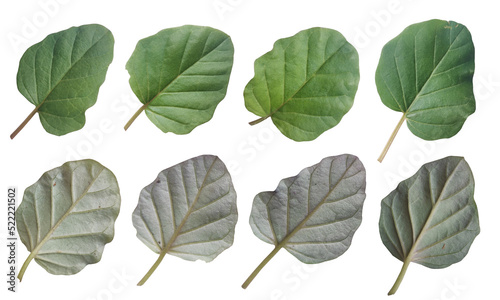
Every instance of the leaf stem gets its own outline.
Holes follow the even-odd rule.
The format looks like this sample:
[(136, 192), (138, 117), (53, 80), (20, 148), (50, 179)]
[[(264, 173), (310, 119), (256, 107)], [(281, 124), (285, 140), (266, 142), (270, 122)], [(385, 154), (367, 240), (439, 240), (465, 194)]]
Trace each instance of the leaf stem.
[(399, 287), (403, 279), (411, 261), (411, 259), (407, 258), (404, 262), (403, 266), (393, 286), (389, 292), (388, 295), (392, 295), (395, 294)]
[(38, 111), (38, 107), (39, 109), (38, 105), (28, 116), (19, 126), (10, 136), (11, 139), (14, 139), (17, 135), (25, 126), (33, 117)]
[(378, 159), (379, 162), (382, 162), (386, 155), (396, 136), (399, 130), (406, 119), (406, 114), (403, 114), (402, 118), (399, 121), (396, 127), (393, 131), (387, 143)]
[(242, 289), (246, 289), (253, 280), (263, 268), (278, 252), (281, 248), (281, 246), (277, 245), (273, 250), (258, 266), (251, 274), (247, 279), (242, 285)]
[(145, 283), (158, 267), (165, 256), (167, 252), (166, 251), (162, 251), (164, 252), (161, 252), (159, 257), (157, 260), (146, 274), (139, 282), (139, 283), (136, 285), (141, 286)]
[(126, 124), (124, 127), (125, 132), (132, 124), (135, 120), (146, 108), (148, 104), (144, 104), (131, 118)]
[(251, 122), (248, 123), (252, 126), (257, 124), (267, 119), (270, 116), (265, 116)]
[(17, 277), (18, 277), (19, 281), (21, 282), (23, 278), (25, 272), (29, 264), (34, 257), (34, 252), (31, 252), (30, 254), (23, 264)]

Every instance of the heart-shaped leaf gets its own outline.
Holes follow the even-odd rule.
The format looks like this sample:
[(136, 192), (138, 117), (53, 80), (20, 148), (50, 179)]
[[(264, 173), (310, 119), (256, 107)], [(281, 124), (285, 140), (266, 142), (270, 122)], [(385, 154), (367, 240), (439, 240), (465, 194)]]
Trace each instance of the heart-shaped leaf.
[(471, 169), (462, 157), (448, 157), (443, 159), (426, 164), (420, 168), (416, 174), (400, 183), (397, 188), (382, 200), (379, 227), (382, 240), (384, 244), (393, 256), (404, 262), (403, 267), (394, 285), (389, 294), (394, 294), (398, 288), (410, 263), (414, 262), (430, 268), (444, 268), (462, 260), (466, 255), (473, 241), (480, 231), (477, 208), (474, 199), (474, 181)]
[(208, 27), (186, 25), (181, 27), (166, 29), (161, 31), (154, 35), (139, 41), (134, 52), (127, 63), (126, 67), (130, 75), (130, 85), (133, 91), (143, 105), (134, 115), (125, 126), (125, 131), (143, 111), (154, 124), (164, 132), (172, 132), (178, 134), (187, 134), (195, 128), (211, 119), (217, 106), (225, 96), (232, 67), (234, 50), (230, 37), (221, 31)]
[(85, 123), (85, 111), (95, 104), (100, 86), (104, 82), (108, 67), (113, 59), (114, 40), (111, 31), (100, 25), (92, 24), (78, 27), (73, 27), (63, 31), (48, 35), (43, 41), (32, 46), (25, 52), (20, 61), (17, 77), (17, 85), (20, 92), (28, 101), (35, 105), (35, 108), (26, 119), (11, 135), (12, 140), (37, 112), (44, 129), (49, 133), (60, 136), (81, 129)]
[(118, 184), (114, 175), (110, 170), (93, 160), (80, 160), (66, 163), (59, 167), (44, 173), (38, 181), (25, 190), (23, 200), (16, 212), (17, 226), (20, 238), (27, 248), (31, 252), (20, 270), (18, 278), (22, 279), (28, 265), (33, 259), (51, 274), (62, 275), (68, 275), (78, 273), (88, 264), (96, 263), (100, 260), (105, 244), (111, 242), (114, 236), (114, 223), (119, 213), (120, 205), (120, 196)]
[(409, 26), (399, 35), (384, 46), (376, 72), (376, 85), (382, 101), (390, 109), (404, 113), (378, 160), (383, 160), (399, 129), (406, 119), (410, 132), (423, 139), (434, 140), (451, 137), (459, 132), (468, 116), (475, 112), (475, 101), (472, 81), (475, 67), (474, 60), (474, 47), (470, 33), (466, 27), (452, 21), (433, 20)]
[(255, 197), (250, 218), (250, 224), (255, 235), (265, 242), (275, 245), (274, 249), (255, 270), (244, 283), (241, 287), (246, 288), (260, 271), (280, 249), (284, 248), (301, 261), (309, 264), (318, 263), (337, 258), (349, 248), (354, 234), (361, 223), (363, 205), (365, 197), (366, 175), (363, 165), (359, 159), (352, 155), (346, 154), (338, 156), (324, 158), (321, 162), (301, 171), (297, 176), (283, 179), (274, 192), (262, 192)]
[(342, 34), (334, 30), (325, 28), (312, 28), (300, 32), (291, 37), (278, 40), (271, 51), (258, 58), (255, 62), (255, 76), (247, 85), (244, 92), (245, 104), (248, 110), (262, 118), (249, 123), (254, 125), (270, 117), (279, 130), (287, 137), (296, 141), (312, 141), (325, 131), (335, 127), (352, 106), (359, 81), (359, 69), (358, 54), (355, 48), (347, 42)]
[(152, 250), (160, 255), (157, 261), (149, 271), (137, 285), (143, 285), (156, 269), (167, 253), (191, 261), (199, 259), (209, 262), (232, 245), (237, 218), (236, 195), (229, 172), (224, 164), (218, 157), (210, 155), (203, 155), (188, 160), (162, 171), (155, 180), (141, 191), (139, 202), (133, 214), (133, 223), (137, 231), (137, 237)]

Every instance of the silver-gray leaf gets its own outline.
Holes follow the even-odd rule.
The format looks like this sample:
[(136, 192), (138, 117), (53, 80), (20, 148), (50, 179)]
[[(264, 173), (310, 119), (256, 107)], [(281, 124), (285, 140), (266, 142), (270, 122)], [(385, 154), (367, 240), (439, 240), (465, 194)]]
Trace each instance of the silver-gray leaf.
[(356, 156), (347, 154), (324, 158), (320, 163), (302, 170), (297, 176), (283, 179), (274, 192), (262, 192), (255, 197), (250, 218), (250, 224), (255, 235), (264, 241), (275, 245), (275, 249), (254, 272), (243, 285), (245, 289), (260, 270), (280, 249), (284, 248), (304, 263), (318, 263), (337, 258), (345, 252), (349, 247), (355, 232), (360, 225), (362, 217), (362, 209), (365, 197), (366, 173), (362, 163)]
[(462, 260), (466, 255), (473, 241), (480, 231), (477, 208), (474, 199), (474, 181), (472, 171), (463, 157), (446, 157), (446, 158), (426, 164), (420, 168), (416, 174), (400, 183), (397, 188), (382, 200), (379, 225), (380, 233), (383, 242), (392, 255), (404, 262), (403, 268), (395, 284), (388, 294), (394, 294), (399, 286), (410, 262), (415, 262), (430, 268), (444, 268)]
[(120, 205), (120, 195), (117, 180), (112, 172), (94, 160), (70, 161), (59, 167), (44, 173), (38, 181), (25, 190), (23, 200), (16, 212), (17, 224), (20, 238), (31, 253), (24, 264), (19, 274), (20, 281), (29, 263), (33, 259), (50, 273), (60, 275), (68, 275), (78, 273), (88, 264), (96, 263), (100, 260), (105, 244), (113, 240), (114, 232), (114, 223), (119, 213)]
[(133, 214), (133, 223), (137, 231), (137, 237), (160, 256), (156, 263), (139, 283), (140, 286), (145, 283), (167, 253), (192, 261), (197, 260), (211, 261), (226, 249), (232, 245), (237, 218), (236, 195), (229, 172), (224, 164), (218, 157), (210, 155), (203, 155), (188, 160), (162, 171), (155, 180), (141, 191), (139, 202)]

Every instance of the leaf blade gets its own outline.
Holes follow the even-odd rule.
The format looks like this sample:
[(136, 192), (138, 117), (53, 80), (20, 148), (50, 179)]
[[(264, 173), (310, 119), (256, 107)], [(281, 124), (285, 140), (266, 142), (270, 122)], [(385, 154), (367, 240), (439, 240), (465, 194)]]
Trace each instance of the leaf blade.
[[(88, 264), (96, 263), (100, 260), (105, 244), (110, 242), (114, 235), (114, 222), (118, 215), (120, 207), (120, 199), (119, 188), (115, 177), (111, 171), (95, 161), (91, 160), (83, 160), (66, 163), (59, 167), (47, 172), (34, 184), (25, 190), (23, 201), (15, 213), (19, 221), (17, 226), (21, 240), (31, 252), (19, 274), (20, 281), (30, 261), (34, 259), (50, 273), (58, 275), (62, 274), (69, 275), (78, 273)], [(64, 239), (71, 239), (71, 243), (67, 243)], [(75, 182), (75, 178), (80, 181)]]
[[(152, 36), (140, 40), (126, 67), (130, 75), (130, 86), (143, 105), (141, 109), (156, 126), (164, 132), (173, 132), (177, 134), (186, 134), (190, 132), (196, 127), (210, 120), (217, 106), (225, 96), (233, 62), (234, 47), (229, 36), (221, 31), (208, 27), (187, 25), (180, 27), (165, 29)], [(125, 130), (129, 127), (142, 111), (138, 111), (126, 125)]]
[[(409, 129), (415, 135), (426, 140), (434, 140), (452, 137), (459, 132), (468, 116), (475, 112), (475, 102), (472, 85), (472, 80), (474, 73), (474, 47), (470, 33), (464, 25), (452, 21), (430, 20), (430, 21), (414, 24), (408, 27), (399, 35), (384, 46), (376, 73), (376, 83), (378, 92), (383, 103), (393, 110), (403, 112)], [(389, 147), (386, 148), (378, 161), (381, 161)]]
[(261, 118), (249, 124), (254, 125), (270, 117), (281, 132), (289, 138), (298, 141), (306, 141), (315, 139), (325, 131), (337, 125), (341, 119), (351, 108), (359, 81), (359, 65), (357, 52), (353, 46), (346, 41), (342, 34), (334, 30), (323, 28), (312, 28), (300, 32), (292, 37), (281, 39), (275, 42), (272, 50), (259, 58), (255, 62), (255, 77), (246, 85), (244, 93), (245, 105), (248, 110)]
[(29, 101), (35, 105), (35, 109), (21, 125), (11, 135), (12, 140), (37, 112), (43, 127), (48, 132), (55, 135), (63, 135), (81, 129), (85, 123), (85, 111), (96, 103), (99, 88), (105, 80), (107, 69), (113, 58), (114, 39), (110, 31), (101, 25), (94, 24), (72, 27), (66, 30), (51, 34), (39, 43), (32, 46), (25, 52), (20, 61), (17, 77), (17, 84), (19, 92)]
[(223, 251), (232, 245), (235, 225), (237, 221), (236, 194), (229, 173), (224, 164), (218, 157), (209, 155), (201, 155), (161, 171), (156, 180), (142, 190), (139, 202), (133, 214), (133, 222), (136, 229), (138, 238), (154, 251), (160, 255), (157, 261), (138, 285), (144, 284), (158, 266), (163, 258), (167, 253), (191, 261), (200, 259), (208, 262), (214, 259)]
[[(392, 255), (405, 263), (403, 269), (407, 268), (410, 262), (415, 262), (430, 268), (444, 268), (460, 261), (465, 257), (473, 241), (480, 231), (477, 207), (473, 198), (474, 182), (472, 172), (464, 159), (460, 157), (448, 157), (425, 165), (414, 175), (400, 183), (396, 189), (383, 199), (379, 224), (381, 239)], [(395, 293), (403, 278), (399, 278), (391, 292)]]
[(297, 176), (283, 179), (274, 192), (262, 192), (255, 197), (250, 218), (251, 227), (255, 235), (264, 241), (275, 245), (275, 249), (257, 268), (244, 283), (243, 288), (247, 287), (264, 266), (280, 249), (284, 248), (302, 262), (307, 263), (318, 263), (337, 258), (349, 248), (353, 236), (361, 222), (362, 207), (365, 199), (366, 173), (364, 167), (357, 157), (347, 154), (338, 156), (324, 158), (320, 163), (302, 170)]

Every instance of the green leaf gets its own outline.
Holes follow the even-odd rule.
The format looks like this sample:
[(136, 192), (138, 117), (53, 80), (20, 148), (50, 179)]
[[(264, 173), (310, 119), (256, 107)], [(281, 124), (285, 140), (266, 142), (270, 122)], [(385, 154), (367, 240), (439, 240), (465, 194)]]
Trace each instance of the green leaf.
[(262, 118), (249, 123), (254, 125), (270, 117), (279, 130), (287, 137), (296, 141), (308, 141), (313, 140), (326, 131), (336, 126), (352, 106), (359, 81), (359, 68), (358, 55), (356, 49), (346, 41), (343, 35), (335, 30), (324, 28), (313, 28), (299, 32), (291, 37), (278, 40), (271, 51), (258, 58), (255, 62), (255, 76), (247, 85), (244, 92), (246, 109)]
[(433, 20), (409, 26), (399, 35), (384, 46), (376, 73), (376, 85), (382, 101), (386, 106), (396, 111), (403, 112), (402, 117), (378, 160), (383, 160), (399, 129), (406, 119), (408, 127), (413, 134), (425, 140), (434, 140), (451, 137), (459, 132), (468, 116), (475, 112), (475, 101), (473, 92), (474, 58), (474, 47), (470, 33), (466, 27), (452, 21)]
[(448, 157), (443, 159), (423, 165), (416, 174), (400, 183), (395, 190), (382, 200), (382, 206), (379, 224), (380, 234), (384, 244), (393, 256), (404, 262), (402, 270), (397, 280), (389, 294), (394, 294), (398, 288), (410, 263), (414, 262), (430, 268), (444, 268), (462, 260), (466, 256), (473, 241), (480, 231), (477, 208), (474, 199), (474, 181), (471, 169), (462, 157)]
[(113, 240), (114, 232), (114, 223), (119, 213), (120, 205), (120, 195), (117, 180), (112, 172), (94, 160), (80, 160), (66, 163), (43, 174), (39, 180), (25, 190), (23, 200), (16, 212), (17, 228), (22, 241), (31, 253), (23, 265), (18, 276), (21, 281), (29, 263), (33, 259), (51, 274), (62, 275), (76, 274), (88, 264), (96, 263), (100, 260), (105, 244)]
[(125, 131), (143, 111), (154, 124), (164, 132), (172, 132), (178, 134), (186, 134), (192, 131), (197, 126), (209, 121), (212, 117), (217, 106), (225, 96), (232, 67), (234, 50), (230, 37), (221, 31), (208, 27), (186, 25), (181, 27), (166, 29), (139, 41), (126, 67), (130, 75), (130, 85), (133, 91), (143, 105), (125, 126)]
[(255, 197), (250, 218), (250, 223), (254, 234), (262, 240), (275, 246), (274, 250), (270, 253), (249, 277), (241, 287), (246, 288), (261, 270), (282, 247), (301, 261), (309, 264), (318, 263), (334, 259), (343, 254), (350, 246), (354, 233), (361, 224), (363, 203), (365, 198), (366, 174), (361, 161), (353, 155), (345, 154), (325, 158), (319, 163), (303, 170), (296, 176), (284, 179), (279, 184), (275, 192), (262, 192)]
[(191, 261), (200, 259), (209, 262), (216, 258), (219, 254), (232, 245), (237, 218), (236, 195), (229, 172), (224, 164), (218, 157), (210, 155), (203, 155), (188, 160), (162, 171), (155, 180), (141, 191), (139, 202), (133, 213), (133, 223), (137, 231), (137, 237), (152, 250), (160, 255), (158, 259), (149, 271), (137, 285), (143, 285), (156, 269), (167, 253)]
[(96, 103), (100, 85), (104, 82), (107, 70), (113, 58), (114, 39), (111, 32), (101, 25), (92, 24), (75, 27), (49, 35), (42, 41), (32, 46), (25, 52), (20, 61), (17, 77), (17, 85), (20, 92), (28, 101), (35, 105), (35, 108), (22, 124), (11, 135), (12, 140), (37, 112), (44, 129), (49, 133), (60, 136), (81, 129), (85, 123), (85, 111)]

